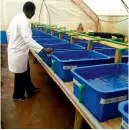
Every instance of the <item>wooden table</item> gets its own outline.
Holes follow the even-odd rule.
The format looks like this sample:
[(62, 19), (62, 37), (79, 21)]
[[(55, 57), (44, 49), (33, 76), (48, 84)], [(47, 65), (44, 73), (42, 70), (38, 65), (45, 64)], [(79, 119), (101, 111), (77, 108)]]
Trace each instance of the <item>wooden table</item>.
[(121, 118), (117, 118), (103, 122), (99, 122), (85, 106), (81, 103), (79, 103), (78, 99), (76, 97), (73, 92), (73, 82), (63, 82), (52, 70), (37, 54), (33, 51), (31, 50), (32, 53), (34, 57), (34, 60), (36, 60), (40, 62), (40, 63), (46, 71), (50, 76), (57, 84), (64, 93), (68, 98), (74, 106), (76, 109), (75, 119), (74, 124), (74, 128), (78, 129), (81, 128), (82, 120), (85, 119), (85, 121), (89, 124), (91, 128), (96, 129), (120, 129), (121, 122)]
[[(112, 47), (116, 49), (115, 56), (115, 61), (113, 62), (118, 63), (120, 63), (122, 59), (122, 51), (119, 50), (122, 49), (127, 49), (128, 47), (129, 46), (117, 44), (112, 42), (104, 41), (99, 41), (100, 44), (106, 45)], [(72, 36), (71, 39), (71, 43), (74, 43), (75, 41), (75, 39), (91, 40), (93, 40), (93, 38), (86, 36)], [(90, 45), (89, 44), (87, 49), (89, 50), (92, 50), (93, 48), (93, 43), (94, 45), (93, 41)]]

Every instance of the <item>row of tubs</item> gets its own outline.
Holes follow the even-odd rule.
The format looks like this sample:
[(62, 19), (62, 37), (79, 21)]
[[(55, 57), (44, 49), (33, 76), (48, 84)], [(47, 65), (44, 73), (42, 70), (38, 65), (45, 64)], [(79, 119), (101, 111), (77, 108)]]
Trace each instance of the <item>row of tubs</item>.
[(128, 51), (123, 51), (122, 63), (115, 64), (114, 61), (115, 49), (98, 43), (94, 43), (93, 50), (86, 50), (87, 46), (87, 41), (78, 39), (76, 40), (75, 44), (70, 44), (67, 38), (62, 40), (57, 38), (56, 36), (52, 36), (35, 29), (32, 29), (33, 34), (33, 38), (41, 45), (45, 47), (50, 47), (54, 48), (54, 53), (48, 54), (41, 52), (37, 54), (43, 59), (46, 64), (50, 66), (55, 73), (65, 82), (73, 81), (74, 92), (75, 96), (79, 99), (79, 102), (84, 104), (100, 122), (101, 122), (118, 117), (123, 113), (122, 123), (121, 128), (127, 128), (128, 126), (128, 89)]

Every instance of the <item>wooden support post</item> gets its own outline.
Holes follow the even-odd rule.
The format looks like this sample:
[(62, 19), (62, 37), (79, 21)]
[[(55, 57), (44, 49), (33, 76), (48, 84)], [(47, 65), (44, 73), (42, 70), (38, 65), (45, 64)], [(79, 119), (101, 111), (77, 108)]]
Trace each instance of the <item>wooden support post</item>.
[(62, 39), (63, 37), (63, 36), (62, 32), (59, 32), (59, 39)]
[(47, 33), (47, 29), (45, 27), (44, 32)]
[(116, 49), (115, 56), (115, 63), (120, 63), (122, 60), (122, 51), (118, 49)]
[(81, 129), (82, 128), (83, 118), (78, 111), (79, 110), (76, 110), (75, 115), (74, 125), (74, 129)]
[(88, 44), (87, 50), (92, 50), (93, 48), (93, 42), (94, 41), (90, 40), (89, 39)]
[(40, 28), (40, 31), (42, 31), (42, 28)]
[(38, 60), (33, 56), (33, 62), (34, 64), (38, 64)]
[(51, 30), (51, 35), (54, 36), (54, 30)]
[(70, 43), (75, 43), (75, 39), (76, 38), (72, 37), (71, 36)]

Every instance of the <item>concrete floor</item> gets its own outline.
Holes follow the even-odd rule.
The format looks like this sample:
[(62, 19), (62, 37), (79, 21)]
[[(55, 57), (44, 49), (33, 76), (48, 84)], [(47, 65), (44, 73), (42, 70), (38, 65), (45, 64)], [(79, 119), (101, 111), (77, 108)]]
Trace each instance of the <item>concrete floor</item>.
[[(74, 111), (75, 111), (73, 106), (70, 102), (58, 87), (55, 83), (51, 83), (51, 85), (47, 85), (45, 79), (45, 72), (43, 68), (40, 64), (33, 64), (32, 60), (30, 60), (31, 68), (31, 74), (32, 80), (35, 86), (41, 88), (41, 92), (32, 97), (27, 100), (22, 102), (18, 101), (13, 101), (12, 98), (14, 83), (14, 78), (13, 73), (10, 72), (9, 73), (6, 58), (5, 61), (4, 67), (2, 67), (2, 78), (3, 84), (1, 92), (2, 92), (2, 97), (1, 103), (2, 101), (1, 109), (2, 113), (1, 114), (4, 127), (4, 128), (9, 129), (56, 129), (54, 128), (59, 129), (58, 128), (62, 129), (69, 128), (73, 128), (74, 118)], [(4, 56), (7, 57), (7, 56), (8, 55)]]

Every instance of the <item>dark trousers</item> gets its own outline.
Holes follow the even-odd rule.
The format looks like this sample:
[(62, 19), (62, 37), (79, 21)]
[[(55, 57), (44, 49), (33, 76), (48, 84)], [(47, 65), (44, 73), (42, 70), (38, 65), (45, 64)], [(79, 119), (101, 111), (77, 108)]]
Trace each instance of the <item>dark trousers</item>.
[(28, 62), (28, 67), (27, 71), (26, 71), (23, 73), (15, 73), (15, 78), (14, 87), (14, 91), (13, 98), (23, 98), (21, 97), (25, 96), (25, 90), (29, 96), (30, 95), (33, 93), (33, 92), (35, 88), (33, 84), (32, 83), (30, 75), (30, 67)]

